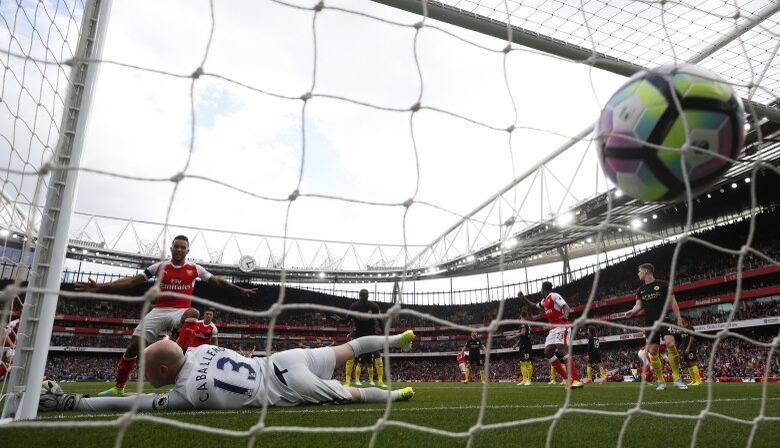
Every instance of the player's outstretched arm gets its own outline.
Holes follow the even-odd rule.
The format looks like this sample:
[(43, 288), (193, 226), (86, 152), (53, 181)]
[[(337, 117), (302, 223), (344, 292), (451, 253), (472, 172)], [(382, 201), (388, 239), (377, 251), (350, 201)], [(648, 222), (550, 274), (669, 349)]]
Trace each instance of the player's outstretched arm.
[(522, 299), (529, 305), (535, 308), (538, 308), (538, 303), (533, 302), (528, 299), (522, 292), (518, 292), (517, 297)]
[(127, 289), (143, 284), (146, 280), (146, 278), (142, 273), (134, 276), (122, 278), (111, 282), (99, 284), (95, 282), (92, 278), (88, 278), (88, 282), (79, 282), (75, 283), (75, 290), (78, 292), (93, 292), (102, 293), (120, 290)]
[(638, 311), (642, 309), (642, 301), (640, 300), (636, 300), (634, 307), (630, 310), (626, 312), (625, 316), (626, 318), (630, 318), (634, 316)]
[(253, 297), (257, 295), (258, 288), (243, 288), (230, 282), (216, 276), (211, 276), (208, 281), (213, 284), (220, 287), (233, 291), (246, 298)]
[(89, 397), (82, 394), (63, 394), (53, 394), (49, 393), (42, 395), (39, 404), (39, 410), (44, 411), (130, 411), (138, 400), (138, 411), (177, 410), (194, 409), (190, 403), (174, 394), (163, 394), (149, 393), (132, 396), (118, 397)]

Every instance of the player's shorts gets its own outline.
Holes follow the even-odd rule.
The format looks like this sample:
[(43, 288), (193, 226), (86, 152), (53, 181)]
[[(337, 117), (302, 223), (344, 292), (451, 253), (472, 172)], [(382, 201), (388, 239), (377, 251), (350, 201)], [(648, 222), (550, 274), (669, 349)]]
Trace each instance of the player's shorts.
[(180, 327), (182, 315), (188, 308), (153, 308), (139, 323), (133, 332), (133, 336), (144, 337), (147, 346), (157, 341), (162, 334), (166, 331)]
[(475, 366), (479, 367), (483, 366), (484, 360), (484, 356), (480, 353), (478, 353), (473, 356), (471, 356), (471, 352), (467, 359), (469, 367), (470, 366)]
[(527, 351), (522, 350), (518, 353), (520, 354), (520, 361), (524, 362), (527, 361), (531, 361), (532, 358), (530, 349), (529, 351)]
[(352, 397), (349, 391), (337, 380), (332, 379), (335, 366), (336, 358), (334, 350), (328, 346), (314, 349), (296, 349), (283, 351), (272, 355), (270, 359), (275, 378), (284, 392), (279, 402), (273, 404), (280, 406), (293, 406), (301, 404), (319, 404), (334, 403), (339, 404), (351, 402)]
[(565, 327), (554, 327), (549, 330), (545, 342), (545, 347), (552, 345), (567, 345), (569, 342), (568, 338), (569, 334), (569, 328)]
[[(663, 342), (665, 336), (670, 335), (668, 327), (662, 326), (654, 333), (653, 340), (650, 341), (650, 343), (655, 343), (657, 344)], [(652, 331), (653, 330), (646, 330), (645, 333), (645, 340), (649, 337)], [(646, 326), (654, 325), (654, 323), (645, 323)]]
[(358, 362), (363, 364), (372, 365), (374, 359), (380, 355), (377, 353), (365, 353), (357, 357)]
[(695, 359), (696, 361), (695, 355), (693, 351), (691, 351), (687, 353), (683, 353), (681, 357), (680, 358), (680, 366), (684, 368), (687, 368), (692, 365), (695, 364)]
[(596, 352), (592, 353), (588, 353), (588, 362), (592, 364), (598, 364), (602, 363), (601, 353), (599, 352)]

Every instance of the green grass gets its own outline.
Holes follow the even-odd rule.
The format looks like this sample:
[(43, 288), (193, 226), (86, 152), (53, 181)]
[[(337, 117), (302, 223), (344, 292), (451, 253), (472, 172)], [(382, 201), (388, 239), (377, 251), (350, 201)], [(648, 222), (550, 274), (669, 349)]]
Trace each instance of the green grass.
[[(615, 446), (626, 415), (611, 416), (586, 414), (575, 411), (591, 410), (625, 412), (635, 405), (640, 389), (639, 384), (591, 385), (572, 393), (572, 412), (562, 416), (553, 430), (552, 446)], [(668, 414), (698, 415), (706, 406), (707, 386), (680, 391), (674, 389), (658, 392), (646, 385), (642, 409), (658, 412), (665, 416), (636, 414), (629, 423), (623, 447), (689, 447), (696, 420), (672, 418)], [(453, 432), (466, 432), (477, 423), (482, 388), (480, 384), (424, 383), (412, 385), (418, 394), (410, 401), (394, 404), (390, 419)], [(525, 388), (503, 383), (488, 385), (488, 399), (483, 424), (493, 424), (518, 420), (554, 416), (566, 397), (563, 387), (538, 384)], [(369, 427), (382, 415), (383, 406), (371, 405), (271, 408), (265, 424), (270, 428), (284, 426), (331, 427)], [(0, 426), (0, 445), (10, 447), (92, 447), (113, 446), (118, 430), (114, 428), (81, 428), (70, 425), (57, 429), (17, 428)], [(246, 447), (248, 438), (208, 434), (145, 421), (134, 421), (129, 427), (122, 445), (128, 447)], [(368, 446), (371, 432), (341, 433), (328, 429), (318, 434), (275, 432), (258, 435), (255, 446), (307, 448)], [(761, 403), (761, 384), (715, 384), (711, 412), (741, 419), (753, 419), (758, 415)], [(486, 429), (475, 435), (475, 447), (544, 446), (550, 424), (550, 420), (499, 429)], [(259, 409), (248, 410), (187, 412), (160, 412), (153, 415), (178, 421), (238, 431), (246, 430), (258, 421)], [(704, 421), (699, 432), (698, 447), (744, 447), (752, 426), (709, 415)], [(379, 433), (377, 447), (466, 447), (467, 438), (453, 438), (389, 426)], [(776, 447), (780, 446), (780, 384), (769, 385), (765, 414), (779, 420), (760, 423), (753, 447)], [(47, 413), (39, 416), (50, 421), (96, 422), (117, 417), (104, 414), (92, 415), (72, 412), (67, 414)], [(94, 393), (107, 387), (107, 383), (65, 383), (63, 388), (68, 392)]]

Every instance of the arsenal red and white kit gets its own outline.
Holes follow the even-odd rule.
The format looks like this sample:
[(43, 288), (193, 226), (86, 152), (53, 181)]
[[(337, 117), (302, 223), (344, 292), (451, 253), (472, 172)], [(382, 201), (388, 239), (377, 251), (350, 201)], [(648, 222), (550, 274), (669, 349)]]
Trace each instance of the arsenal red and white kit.
[(165, 331), (179, 327), (183, 313), (191, 306), (191, 299), (170, 296), (170, 292), (192, 296), (196, 279), (208, 281), (213, 275), (197, 264), (188, 261), (179, 266), (175, 265), (169, 260), (152, 264), (143, 271), (143, 275), (147, 280), (156, 277), (161, 277), (160, 284), (161, 292), (158, 296), (154, 307), (142, 320), (134, 330), (133, 335), (145, 338), (146, 344), (150, 344), (156, 341)]
[(215, 324), (211, 321), (209, 324), (205, 324), (203, 320), (198, 320), (193, 330), (194, 335), (192, 340), (190, 343), (190, 348), (195, 347), (205, 344), (210, 344), (211, 339), (218, 335), (218, 330)]
[(460, 351), (457, 355), (457, 362), (461, 372), (465, 372), (466, 368), (466, 356), (464, 351)]
[(199, 278), (204, 281), (208, 281), (213, 275), (199, 265), (195, 263), (187, 261), (181, 265), (175, 265), (170, 261), (156, 262), (143, 271), (143, 275), (148, 280), (154, 277), (162, 276), (160, 283), (161, 292), (156, 301), (155, 308), (187, 308), (191, 307), (191, 300), (182, 298), (172, 297), (165, 292), (171, 292), (180, 294), (193, 295), (195, 280)]
[(564, 317), (563, 309), (567, 304), (560, 294), (552, 292), (536, 305), (538, 308), (543, 310), (546, 317), (549, 323), (555, 325), (562, 325), (550, 328), (545, 341), (545, 346), (554, 345), (564, 345), (568, 344), (569, 328), (562, 326), (570, 323)]

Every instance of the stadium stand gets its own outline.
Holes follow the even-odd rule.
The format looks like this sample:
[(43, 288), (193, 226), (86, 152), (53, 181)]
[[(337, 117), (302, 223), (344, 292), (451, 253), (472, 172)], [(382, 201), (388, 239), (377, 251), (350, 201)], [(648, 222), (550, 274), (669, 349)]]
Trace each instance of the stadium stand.
[[(112, 377), (116, 359), (124, 349), (141, 310), (138, 304), (63, 299), (59, 301), (52, 342), (52, 350), (46, 374), (60, 380), (108, 379)], [(736, 259), (694, 243), (686, 243), (683, 247), (675, 281), (675, 294), (683, 312), (698, 331), (717, 330), (732, 311), (736, 278)], [(455, 381), (459, 378), (454, 356), (469, 335), (434, 325), (425, 320), (403, 316), (393, 322), (393, 331), (413, 327), (421, 337), (409, 356), (393, 358), (393, 377), (405, 380)], [(734, 317), (735, 331), (746, 333), (761, 340), (770, 341), (780, 323), (780, 267), (766, 265), (756, 257), (746, 257), (743, 270), (742, 294)], [(663, 271), (675, 246), (669, 242), (602, 270), (594, 304), (589, 317), (636, 326), (641, 325), (641, 318), (625, 319), (623, 313), (633, 305), (636, 265), (646, 262), (656, 263), (662, 279), (669, 277)], [(285, 312), (279, 316), (274, 332), (273, 351), (307, 345), (328, 345), (345, 341), (350, 330), (334, 316), (302, 310)], [(602, 339), (604, 364), (616, 380), (629, 375), (640, 365), (635, 352), (644, 341), (637, 332), (608, 326), (597, 326)], [(216, 320), (223, 346), (264, 355), (267, 321), (218, 311)], [(713, 368), (713, 378), (751, 378), (759, 374), (766, 350), (729, 338), (719, 348)], [(495, 316), (499, 301), (477, 304), (442, 306), (408, 305), (413, 309), (455, 322), (473, 326), (484, 325)], [(504, 332), (513, 330), (505, 325), (494, 339), (490, 378), (494, 380), (514, 380), (517, 375), (517, 358)], [(217, 294), (209, 285), (197, 284), (196, 295), (229, 305), (258, 310), (267, 309), (278, 292), (278, 286), (262, 285), (259, 299), (254, 302)], [(780, 213), (774, 210), (759, 218), (753, 246), (777, 259), (780, 249), (772, 236), (780, 224)], [(749, 221), (741, 221), (728, 226), (716, 227), (696, 236), (705, 240), (725, 246), (745, 238)], [(289, 287), (286, 302), (308, 302), (348, 308), (354, 299)], [(581, 314), (593, 277), (589, 275), (556, 288), (572, 305), (575, 316)], [(517, 318), (521, 305), (517, 298), (507, 298), (504, 318)], [(536, 359), (536, 378), (544, 380), (547, 373), (543, 358)], [(543, 334), (538, 331), (531, 336), (539, 356)], [(705, 356), (709, 351), (709, 340), (699, 343), (698, 352)], [(580, 345), (575, 347), (575, 362), (585, 363)], [(771, 375), (780, 376), (780, 358), (775, 358)], [(149, 285), (144, 286), (128, 293), (141, 295)], [(378, 303), (384, 311), (391, 304)], [(63, 289), (71, 289), (73, 284), (63, 284)], [(529, 294), (532, 300), (539, 295)]]

